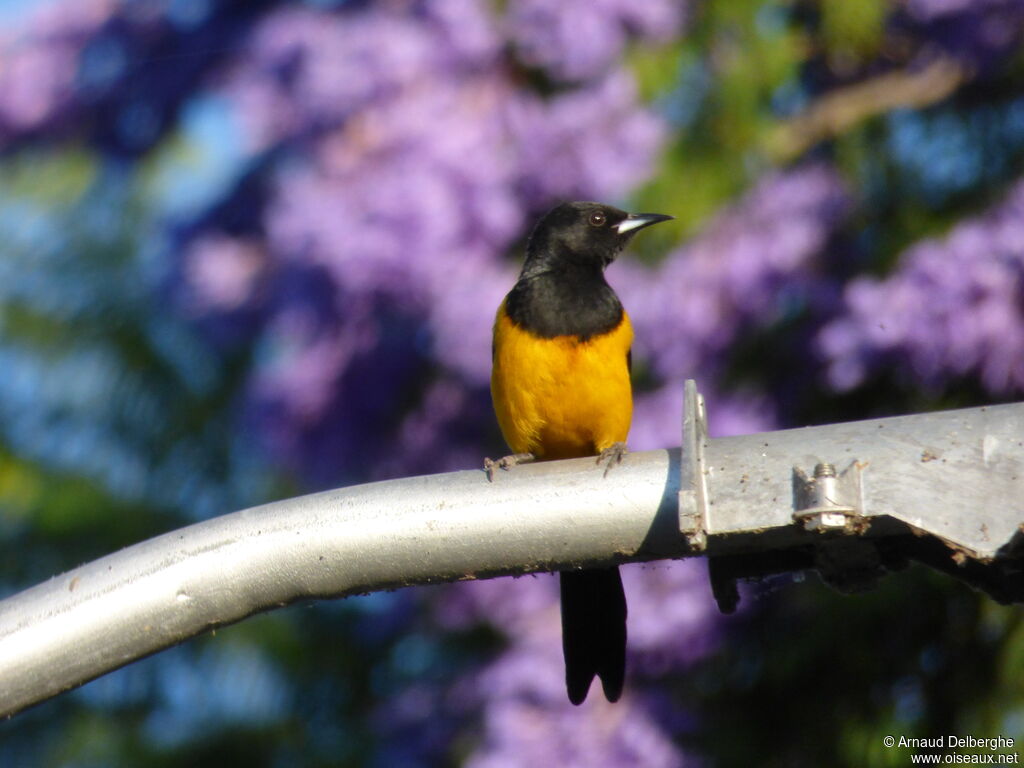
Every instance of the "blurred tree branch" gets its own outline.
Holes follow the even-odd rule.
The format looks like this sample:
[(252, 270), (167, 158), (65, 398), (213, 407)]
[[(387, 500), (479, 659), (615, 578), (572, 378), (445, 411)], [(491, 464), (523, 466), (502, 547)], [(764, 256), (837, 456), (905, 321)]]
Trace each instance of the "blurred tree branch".
[(780, 124), (770, 131), (765, 143), (768, 154), (776, 161), (785, 162), (798, 157), (822, 141), (839, 135), (860, 122), (899, 107), (919, 108), (933, 104), (947, 97), (970, 76), (969, 70), (961, 64), (947, 58), (940, 58), (922, 69), (906, 69), (895, 71), (852, 85), (830, 91), (816, 101), (804, 112)]

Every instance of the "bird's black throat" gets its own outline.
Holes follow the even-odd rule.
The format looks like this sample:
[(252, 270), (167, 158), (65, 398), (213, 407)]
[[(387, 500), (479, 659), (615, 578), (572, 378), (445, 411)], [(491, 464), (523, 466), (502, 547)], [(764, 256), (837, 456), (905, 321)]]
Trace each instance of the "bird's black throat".
[(539, 337), (578, 336), (581, 342), (614, 330), (622, 321), (623, 307), (615, 292), (607, 283), (601, 270), (573, 265), (561, 265), (522, 276), (507, 296), (505, 308), (508, 316), (513, 323)]

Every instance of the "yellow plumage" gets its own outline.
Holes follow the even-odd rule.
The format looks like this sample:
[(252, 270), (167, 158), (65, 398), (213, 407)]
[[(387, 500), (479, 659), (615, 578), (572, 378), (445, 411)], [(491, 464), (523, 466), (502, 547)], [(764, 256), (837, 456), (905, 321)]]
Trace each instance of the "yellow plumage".
[(614, 443), (626, 441), (631, 421), (632, 409), (631, 386), (627, 358), (633, 339), (633, 332), (628, 316), (623, 312), (622, 322), (609, 332), (582, 342), (575, 336), (541, 338), (513, 324), (506, 314), (504, 301), (498, 311), (494, 331), (494, 355), (491, 384), (493, 402), (502, 434), (514, 453), (533, 453), (537, 459), (557, 459), (597, 455)]

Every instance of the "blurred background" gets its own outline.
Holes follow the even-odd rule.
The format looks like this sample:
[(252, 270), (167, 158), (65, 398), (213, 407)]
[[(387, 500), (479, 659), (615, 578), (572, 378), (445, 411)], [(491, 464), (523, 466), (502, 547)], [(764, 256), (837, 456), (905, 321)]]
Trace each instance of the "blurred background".
[[(707, 396), (712, 433), (718, 435), (1024, 399), (1024, 3), (1020, 0), (202, 0), (0, 0), (0, 597), (145, 537), (266, 500), (368, 480), (472, 467), (504, 451), (488, 399), (490, 326), (497, 303), (514, 282), (529, 226), (556, 201), (588, 198), (677, 218), (644, 234), (608, 273), (636, 325), (634, 450), (678, 445), (683, 378), (694, 377)], [(885, 734), (1024, 737), (1024, 631), (1018, 613), (918, 565), (888, 578), (872, 593), (841, 597), (810, 576), (748, 586), (738, 614), (720, 617), (710, 596), (704, 562), (625, 566), (630, 608), (630, 671), (623, 701), (571, 707), (563, 691), (555, 579), (548, 575), (398, 591), (274, 611), (129, 666), (0, 724), (2, 766), (681, 766), (906, 766), (908, 752), (883, 748)]]

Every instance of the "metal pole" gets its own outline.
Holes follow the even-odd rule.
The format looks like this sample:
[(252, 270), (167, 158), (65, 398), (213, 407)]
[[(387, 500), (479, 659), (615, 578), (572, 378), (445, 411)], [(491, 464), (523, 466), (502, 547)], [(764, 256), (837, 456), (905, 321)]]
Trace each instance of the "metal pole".
[[(983, 587), (992, 592), (1021, 568), (995, 569), (1009, 561), (1020, 563), (1017, 546), (1024, 517), (1024, 403), (708, 440), (701, 398), (688, 384), (682, 448), (630, 454), (606, 476), (592, 458), (535, 464), (497, 472), (491, 484), (480, 469), (373, 483), (286, 500), (219, 517), (137, 544), (61, 575), (0, 602), (0, 715), (8, 715), (126, 664), (215, 627), (300, 600), (336, 597), (404, 586), (706, 553), (719, 563), (738, 556), (797, 548), (810, 553), (846, 541), (831, 568), (855, 567), (886, 537), (928, 534), (959, 565), (985, 569)], [(1024, 599), (1024, 586), (1013, 582), (1008, 599)]]
[(682, 555), (686, 548), (677, 535), (673, 465), (678, 466), (678, 452), (656, 451), (631, 455), (605, 478), (593, 459), (539, 464), (500, 473), (490, 484), (482, 471), (466, 471), (363, 485), (286, 500), (222, 516), (145, 541), (75, 569), (0, 602), (0, 715), (8, 714), (212, 628), (300, 600), (343, 596), (405, 586), (563, 568), (575, 565)]

